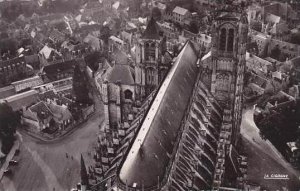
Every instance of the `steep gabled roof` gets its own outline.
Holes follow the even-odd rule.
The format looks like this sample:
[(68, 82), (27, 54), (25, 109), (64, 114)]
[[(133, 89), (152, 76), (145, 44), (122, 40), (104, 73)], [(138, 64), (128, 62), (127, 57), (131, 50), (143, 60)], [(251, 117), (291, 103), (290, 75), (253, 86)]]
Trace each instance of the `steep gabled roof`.
[[(38, 99), (38, 92), (34, 90), (30, 90), (22, 93), (11, 96), (4, 99), (3, 100), (4, 102), (8, 102), (6, 103), (11, 106), (14, 111), (16, 111), (22, 109), (22, 108), (33, 104), (34, 103), (36, 103)], [(1, 99), (0, 102), (2, 101)]]
[(47, 119), (48, 118), (52, 116), (52, 112), (50, 110), (43, 101), (41, 101), (36, 104), (30, 107), (30, 110), (33, 112), (37, 113), (38, 118), (41, 120)]
[(159, 32), (159, 27), (157, 23), (156, 22), (152, 16), (150, 20), (151, 21), (149, 21), (145, 31), (144, 32), (142, 36), (142, 39), (149, 39), (158, 40), (160, 39)]
[(157, 185), (158, 181), (161, 182), (166, 173), (167, 167), (171, 161), (171, 157), (174, 149), (177, 136), (180, 135), (180, 129), (182, 121), (186, 113), (195, 84), (197, 80), (198, 69), (196, 64), (197, 60), (197, 54), (193, 46), (189, 41), (184, 47), (178, 57), (157, 93), (143, 121), (139, 131), (124, 161), (119, 173), (119, 180), (130, 187), (136, 186), (136, 188), (141, 188), (142, 183), (145, 188), (154, 187)]
[(11, 96), (15, 94), (15, 91), (14, 86), (10, 85), (8, 86), (6, 86), (2, 88), (0, 88), (0, 99), (1, 99)]
[(106, 80), (111, 83), (116, 83), (120, 82), (122, 84), (128, 85), (132, 85), (134, 84), (134, 80), (131, 72), (130, 67), (129, 65), (119, 64), (117, 64), (115, 65), (107, 71), (104, 77), (104, 80)]

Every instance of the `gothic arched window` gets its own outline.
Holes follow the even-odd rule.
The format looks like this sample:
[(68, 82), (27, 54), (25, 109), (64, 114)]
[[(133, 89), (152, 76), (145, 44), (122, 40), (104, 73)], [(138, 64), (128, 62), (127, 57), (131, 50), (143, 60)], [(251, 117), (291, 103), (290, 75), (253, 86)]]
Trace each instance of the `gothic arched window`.
[(149, 60), (150, 58), (149, 59), (150, 55), (149, 51), (150, 47), (150, 44), (149, 43), (145, 43), (144, 53), (145, 57), (145, 60)]
[(146, 43), (145, 44), (145, 60), (149, 61), (153, 61), (155, 58), (155, 51), (156, 47), (155, 42), (148, 42)]
[(226, 46), (226, 29), (224, 28), (221, 29), (220, 40), (220, 50), (225, 50)]
[(226, 40), (228, 40), (227, 43), (227, 51), (233, 51), (234, 39), (234, 29), (229, 29), (228, 39)]

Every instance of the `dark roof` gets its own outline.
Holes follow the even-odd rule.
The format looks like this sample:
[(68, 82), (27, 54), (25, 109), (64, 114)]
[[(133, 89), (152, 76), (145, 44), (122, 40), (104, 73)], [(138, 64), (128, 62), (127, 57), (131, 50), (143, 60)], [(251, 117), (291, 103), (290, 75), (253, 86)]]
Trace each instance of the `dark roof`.
[(63, 71), (66, 70), (73, 69), (75, 67), (76, 61), (77, 60), (67, 60), (69, 61), (64, 61), (57, 63), (49, 65), (44, 67), (44, 72), (51, 74), (53, 74), (57, 72), (57, 70)]
[(290, 61), (294, 67), (298, 67), (296, 68), (300, 67), (300, 56), (299, 56), (297, 57), (296, 57), (290, 60)]
[(9, 105), (12, 107), (13, 111), (17, 111), (23, 108), (24, 107), (32, 105), (32, 104), (37, 102), (38, 98), (37, 91), (33, 90), (32, 90), (11, 96), (4, 99), (8, 104)]
[(147, 188), (157, 186), (158, 180), (161, 182), (166, 173), (166, 169), (170, 162), (170, 153), (172, 154), (174, 149), (177, 136), (180, 135), (180, 131), (181, 123), (185, 115), (190, 102), (195, 83), (197, 79), (198, 70), (196, 65), (197, 59), (197, 54), (193, 46), (189, 41), (183, 48), (177, 59), (171, 69), (157, 93), (143, 121), (139, 131), (120, 169), (119, 174), (120, 181), (132, 188), (135, 183), (137, 184), (136, 188), (141, 188), (142, 183), (146, 189)]
[(117, 64), (127, 64), (128, 60), (128, 57), (125, 52), (120, 50), (121, 49), (115, 48), (112, 54), (112, 56), (114, 60)]
[(225, 168), (225, 179), (223, 183), (222, 182), (223, 186), (231, 186), (236, 185), (236, 181), (238, 177), (242, 174), (239, 168), (239, 163), (238, 159), (239, 155), (233, 146), (234, 145), (230, 145), (229, 149), (229, 153), (227, 155), (226, 153)]
[(85, 63), (84, 59), (80, 59), (82, 58), (78, 59), (74, 59), (66, 61), (59, 62), (54, 64), (48, 65), (43, 68), (43, 70), (46, 74), (46, 76), (50, 79), (55, 79), (56, 74), (57, 76), (58, 71), (61, 72), (70, 72), (72, 73), (76, 65), (81, 65), (81, 66), (85, 65)]
[(129, 65), (117, 64), (116, 65), (112, 67), (108, 72), (107, 70), (106, 79), (107, 81), (111, 83), (116, 83), (120, 82), (121, 84), (132, 85), (134, 84), (134, 80), (131, 72), (130, 67)]
[(15, 87), (11, 85), (9, 86), (5, 86), (7, 87), (0, 88), (0, 99), (1, 99), (14, 95), (16, 93), (14, 88)]
[(58, 41), (61, 42), (65, 40), (65, 35), (59, 31), (55, 29), (56, 30), (54, 30), (50, 33), (49, 38), (54, 41)]
[(52, 90), (47, 91), (42, 93), (39, 93), (39, 99), (45, 101), (47, 101), (47, 99), (54, 100), (52, 99), (58, 98), (58, 95)]
[(83, 32), (87, 32), (100, 31), (101, 25), (99, 24), (93, 24), (91, 25), (84, 25), (79, 28), (75, 29), (75, 32), (81, 33)]
[(153, 39), (158, 40), (160, 39), (159, 32), (159, 27), (157, 23), (156, 22), (152, 16), (142, 36), (143, 39)]
[(30, 110), (33, 112), (37, 113), (38, 118), (42, 120), (45, 119), (46, 119), (51, 116), (52, 116), (52, 114), (48, 107), (46, 105), (43, 101), (40, 102), (30, 107)]
[(266, 87), (268, 83), (268, 80), (263, 78), (256, 74), (252, 73), (253, 77), (252, 76), (251, 82), (252, 82), (258, 85), (263, 88), (267, 88)]
[(217, 16), (216, 20), (239, 20), (240, 15), (236, 15), (238, 14), (234, 12), (229, 12), (225, 11), (220, 13), (219, 12), (218, 18)]
[(63, 96), (61, 97), (59, 97), (61, 98), (57, 100), (58, 104), (62, 105), (66, 105), (67, 106), (71, 104), (72, 104), (72, 100)]

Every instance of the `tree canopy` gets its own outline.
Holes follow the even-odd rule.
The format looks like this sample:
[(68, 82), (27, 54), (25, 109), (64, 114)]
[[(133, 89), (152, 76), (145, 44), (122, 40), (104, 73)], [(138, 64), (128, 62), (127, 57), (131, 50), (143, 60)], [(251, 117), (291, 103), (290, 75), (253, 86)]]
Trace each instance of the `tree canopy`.
[(160, 8), (154, 7), (152, 10), (152, 17), (157, 21), (161, 20), (162, 16), (162, 14), (160, 10), (158, 9)]
[(20, 116), (16, 113), (14, 112), (10, 106), (5, 103), (0, 103), (0, 138), (2, 141), (2, 152), (6, 154), (8, 153), (12, 146), (14, 141), (14, 135), (16, 131), (16, 129), (20, 123)]
[(88, 80), (86, 75), (84, 71), (81, 70), (79, 65), (76, 65), (74, 69), (73, 80), (73, 90), (76, 100), (77, 103), (88, 104), (92, 103), (91, 102), (91, 100), (89, 97)]
[(291, 43), (300, 45), (300, 32), (297, 33), (292, 35), (291, 38)]
[(193, 21), (195, 20), (191, 21), (189, 29), (189, 31), (195, 34), (198, 34), (199, 30), (199, 27), (197, 21)]
[(0, 47), (1, 55), (8, 52), (12, 55), (14, 56), (16, 54), (17, 48), (17, 42), (13, 39), (11, 39), (7, 38), (0, 41)]

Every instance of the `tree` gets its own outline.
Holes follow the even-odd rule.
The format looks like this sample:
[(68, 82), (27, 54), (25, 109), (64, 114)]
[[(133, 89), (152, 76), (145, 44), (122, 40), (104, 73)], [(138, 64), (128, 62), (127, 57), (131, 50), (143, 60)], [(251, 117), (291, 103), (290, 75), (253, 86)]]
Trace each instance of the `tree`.
[(97, 71), (99, 67), (99, 63), (103, 63), (105, 59), (101, 53), (102, 52), (94, 52), (90, 54), (85, 57), (84, 59), (87, 64), (93, 71)]
[(299, 32), (297, 33), (296, 33), (292, 35), (291, 36), (291, 43), (300, 45), (300, 32)]
[(88, 80), (86, 75), (84, 71), (82, 70), (81, 69), (79, 65), (76, 65), (74, 69), (73, 80), (73, 90), (76, 100), (77, 103), (88, 104), (92, 103), (91, 102), (91, 100), (89, 97), (88, 83), (87, 82)]
[(0, 137), (2, 141), (2, 152), (6, 154), (8, 153), (13, 145), (15, 138), (14, 140), (14, 135), (16, 131), (17, 126), (20, 125), (20, 115), (19, 115), (13, 111), (11, 107), (5, 103), (0, 103)]
[(103, 26), (101, 29), (101, 34), (100, 38), (104, 41), (105, 44), (108, 44), (108, 40), (111, 35), (111, 31), (109, 27), (107, 26)]
[(20, 3), (18, 2), (11, 2), (7, 7), (3, 7), (2, 12), (2, 17), (7, 20), (11, 22), (12, 21), (13, 21), (21, 14), (22, 14), (23, 10), (22, 12), (22, 7)]
[(8, 53), (9, 51), (10, 55), (14, 56), (16, 54), (17, 48), (17, 42), (13, 39), (3, 39), (2, 41), (1, 39), (0, 45), (1, 55), (5, 53)]
[(251, 22), (250, 23), (250, 28), (255, 30), (256, 31), (261, 32), (262, 30), (262, 26), (260, 22), (253, 21)]
[(161, 20), (162, 14), (160, 10), (158, 9), (160, 8), (154, 7), (152, 10), (152, 17), (157, 21)]
[(276, 47), (271, 50), (271, 52), (270, 57), (275, 59), (278, 60), (279, 60), (280, 54), (281, 56), (281, 51), (278, 46), (278, 44)]
[(195, 34), (198, 34), (199, 30), (198, 24), (197, 21), (193, 21), (195, 20), (191, 21), (189, 29), (189, 31)]

